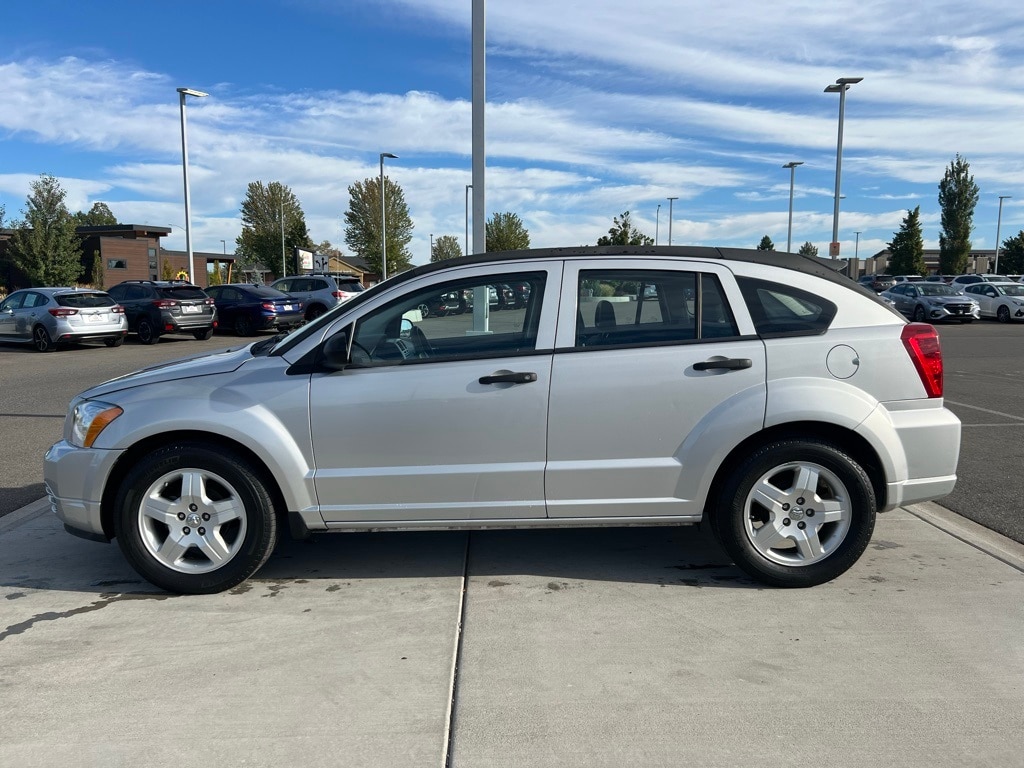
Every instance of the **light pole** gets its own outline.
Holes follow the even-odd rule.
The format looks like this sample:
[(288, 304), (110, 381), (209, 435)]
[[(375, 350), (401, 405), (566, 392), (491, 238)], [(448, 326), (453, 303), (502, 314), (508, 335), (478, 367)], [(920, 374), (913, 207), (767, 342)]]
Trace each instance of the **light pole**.
[(660, 217), (660, 212), (661, 204), (658, 204), (657, 208), (656, 217), (656, 236), (655, 240), (656, 240), (655, 244), (657, 247), (659, 239)]
[(190, 205), (190, 189), (189, 184), (186, 120), (186, 112), (185, 108), (186, 96), (200, 97), (208, 97), (207, 93), (184, 87), (178, 87), (179, 96), (183, 167), (186, 248), (188, 263), (188, 274), (190, 283), (195, 283), (190, 220), (191, 216)]
[(832, 239), (830, 246), (830, 258), (837, 258), (839, 254), (838, 229), (839, 216), (842, 150), (845, 101), (846, 92), (852, 85), (863, 81), (862, 77), (838, 78), (835, 83), (826, 87), (823, 92), (830, 93), (840, 93), (840, 98), (836, 163), (835, 186)]
[(474, 185), (468, 183), (465, 187), (465, 244), (466, 248), (465, 255), (469, 255), (470, 253), (468, 242), (469, 234), (469, 194)]
[(670, 204), (668, 226), (668, 245), (671, 246), (672, 244), (672, 232), (673, 210), (673, 202), (679, 197), (667, 197)]
[(999, 207), (997, 223), (997, 230), (995, 256), (995, 263), (994, 270), (997, 275), (999, 272), (1000, 239), (1001, 223), (1001, 213), (1004, 199), (1010, 198), (1013, 196), (1005, 195), (1001, 195), (999, 198)]
[(220, 241), (222, 244), (222, 249), (223, 255), (226, 255), (226, 240), (222, 239)]
[(854, 233), (856, 237), (855, 244), (855, 259), (857, 259), (859, 254), (859, 236), (862, 232), (858, 231)]
[(284, 221), (283, 198), (283, 191), (280, 201), (280, 224), (281, 240), (282, 262), (282, 276), (287, 276), (285, 249), (285, 228)]
[(391, 153), (385, 152), (379, 154), (380, 166), (380, 185), (381, 207), (382, 216), (381, 223), (381, 249), (382, 281), (387, 279), (386, 229), (386, 210), (384, 164), (384, 158), (394, 159), (398, 159), (398, 156)]
[(430, 252), (429, 261), (433, 261), (433, 252), (434, 244), (433, 235), (431, 232), (430, 237)]
[(789, 211), (788, 218), (787, 252), (791, 254), (793, 207), (794, 186), (795, 174), (795, 168), (803, 163), (803, 161), (791, 161), (781, 167), (790, 169)]

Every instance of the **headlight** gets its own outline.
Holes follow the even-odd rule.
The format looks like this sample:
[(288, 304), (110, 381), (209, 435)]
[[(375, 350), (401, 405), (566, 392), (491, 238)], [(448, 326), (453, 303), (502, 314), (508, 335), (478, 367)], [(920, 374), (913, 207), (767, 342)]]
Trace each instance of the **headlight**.
[(73, 410), (71, 431), (69, 443), (77, 447), (91, 447), (102, 431), (124, 412), (119, 406), (100, 401), (90, 401), (86, 400), (76, 405)]

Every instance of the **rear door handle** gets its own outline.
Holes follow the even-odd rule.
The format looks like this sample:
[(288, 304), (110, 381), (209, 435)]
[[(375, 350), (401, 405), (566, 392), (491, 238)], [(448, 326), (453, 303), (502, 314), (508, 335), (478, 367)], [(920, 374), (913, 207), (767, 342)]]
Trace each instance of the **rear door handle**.
[(538, 377), (536, 373), (532, 372), (510, 372), (506, 373), (498, 373), (481, 377), (478, 382), (484, 385), (502, 383), (510, 383), (515, 384), (536, 382)]
[(694, 364), (694, 370), (701, 371), (717, 369), (734, 370), (740, 370), (752, 367), (752, 360), (744, 358), (735, 358), (733, 359), (727, 359), (711, 360), (700, 362)]

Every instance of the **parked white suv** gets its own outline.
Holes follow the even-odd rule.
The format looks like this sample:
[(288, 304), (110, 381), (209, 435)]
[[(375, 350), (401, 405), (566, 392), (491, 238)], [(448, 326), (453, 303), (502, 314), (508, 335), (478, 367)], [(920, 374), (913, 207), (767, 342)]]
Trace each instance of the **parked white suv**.
[[(73, 399), (61, 439), (45, 457), (45, 480), (53, 508), (70, 532), (103, 541), (116, 537), (126, 558), (148, 580), (172, 592), (205, 593), (228, 589), (252, 575), (270, 555), (278, 526), (287, 521), (293, 534), (367, 530), (696, 524), (706, 519), (735, 563), (758, 581), (780, 586), (811, 586), (835, 578), (855, 564), (870, 540), (877, 512), (946, 495), (955, 487), (961, 422), (943, 406), (942, 356), (934, 327), (912, 323), (817, 260), (789, 254), (690, 247), (597, 247), (472, 256), (416, 268), (380, 284), (288, 335), (237, 349), (152, 368), (96, 386)], [(474, 296), (472, 311), (425, 318), (417, 308), (427, 298), (458, 291)], [(523, 306), (490, 313), (487, 297), (494, 285), (529, 285)], [(458, 426), (457, 439), (427, 440), (424, 435), (449, 435)]]

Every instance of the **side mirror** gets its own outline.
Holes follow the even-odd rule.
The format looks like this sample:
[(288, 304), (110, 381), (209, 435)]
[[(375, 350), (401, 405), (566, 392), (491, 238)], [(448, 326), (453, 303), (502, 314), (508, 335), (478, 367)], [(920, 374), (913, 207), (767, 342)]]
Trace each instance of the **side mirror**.
[(323, 367), (332, 370), (343, 370), (350, 362), (348, 349), (349, 345), (348, 331), (344, 330), (334, 334), (324, 343), (321, 353), (321, 360)]

